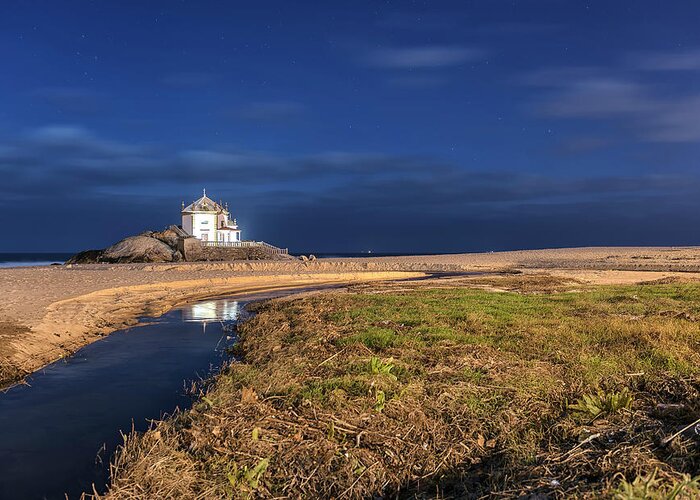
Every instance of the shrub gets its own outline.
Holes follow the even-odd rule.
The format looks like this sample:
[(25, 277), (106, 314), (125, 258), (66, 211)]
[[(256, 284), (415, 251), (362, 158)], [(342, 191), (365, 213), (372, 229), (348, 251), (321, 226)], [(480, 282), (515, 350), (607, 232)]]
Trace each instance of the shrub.
[(369, 362), (369, 370), (372, 374), (379, 375), (384, 375), (395, 381), (397, 377), (391, 373), (395, 366), (392, 362), (391, 364), (392, 359), (389, 359), (386, 363), (377, 357), (372, 357)]
[(605, 392), (600, 389), (595, 394), (585, 395), (574, 404), (569, 406), (570, 409), (584, 413), (589, 414), (594, 418), (606, 415), (614, 414), (623, 409), (630, 409), (633, 400), (633, 396), (626, 387), (619, 392)]

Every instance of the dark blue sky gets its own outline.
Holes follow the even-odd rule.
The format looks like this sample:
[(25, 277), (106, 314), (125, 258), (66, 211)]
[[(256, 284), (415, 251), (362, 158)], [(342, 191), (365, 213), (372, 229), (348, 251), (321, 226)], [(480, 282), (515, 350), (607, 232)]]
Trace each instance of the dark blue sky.
[(0, 251), (75, 250), (102, 247), (128, 234), (179, 222), (180, 202), (199, 198), (203, 186), (211, 197), (229, 202), (248, 239), (261, 239), (299, 251), (468, 251), (579, 245), (700, 244), (700, 1), (562, 1), (556, 0), (420, 2), (162, 1), (6, 1), (0, 8)]

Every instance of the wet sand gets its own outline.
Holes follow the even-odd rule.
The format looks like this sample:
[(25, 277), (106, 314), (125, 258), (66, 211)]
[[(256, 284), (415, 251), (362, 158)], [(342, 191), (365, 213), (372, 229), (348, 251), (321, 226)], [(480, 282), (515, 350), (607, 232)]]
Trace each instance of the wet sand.
[(359, 283), (365, 281), (390, 280), (423, 276), (425, 272), (505, 272), (545, 273), (595, 284), (633, 283), (673, 277), (700, 279), (700, 247), (660, 248), (594, 248), (560, 249), (491, 253), (334, 259), (323, 259), (307, 263), (299, 261), (262, 261), (162, 264), (87, 265), (0, 269), (0, 383), (34, 371), (113, 331), (136, 323), (139, 316), (158, 316), (177, 305), (211, 297), (302, 287)]

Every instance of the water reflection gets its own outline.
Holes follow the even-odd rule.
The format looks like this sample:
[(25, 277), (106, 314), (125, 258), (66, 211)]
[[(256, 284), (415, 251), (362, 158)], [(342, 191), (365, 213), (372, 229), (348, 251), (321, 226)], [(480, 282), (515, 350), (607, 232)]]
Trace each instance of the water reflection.
[(184, 321), (210, 322), (215, 321), (234, 321), (238, 319), (240, 315), (240, 306), (238, 300), (218, 299), (194, 304), (184, 307), (182, 317)]
[[(186, 306), (136, 328), (119, 331), (79, 350), (72, 356), (49, 366), (29, 378), (29, 385), (17, 386), (0, 395), (0, 499), (64, 499), (66, 491), (70, 498), (78, 498), (82, 491), (91, 491), (93, 483), (99, 492), (105, 489), (110, 455), (121, 440), (120, 431), (145, 430), (151, 419), (157, 419), (175, 409), (188, 407), (191, 401), (186, 390), (191, 381), (207, 377), (226, 359), (226, 350), (235, 340), (235, 332), (223, 326), (237, 322), (246, 303), (222, 298)], [(203, 333), (198, 323), (210, 325)]]

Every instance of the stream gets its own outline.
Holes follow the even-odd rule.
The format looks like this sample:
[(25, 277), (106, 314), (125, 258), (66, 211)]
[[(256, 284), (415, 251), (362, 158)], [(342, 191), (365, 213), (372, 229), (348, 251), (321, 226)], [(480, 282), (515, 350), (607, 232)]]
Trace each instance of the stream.
[(192, 383), (209, 376), (218, 369), (227, 357), (226, 350), (235, 340), (235, 330), (224, 331), (223, 325), (237, 322), (245, 306), (253, 297), (242, 300), (224, 299), (207, 300), (175, 309), (156, 319), (145, 319), (138, 326), (118, 331), (77, 351), (74, 355), (50, 365), (28, 377), (26, 385), (17, 385), (0, 394), (0, 499), (53, 499), (78, 498), (82, 492), (105, 491), (108, 478), (110, 459), (117, 446), (123, 442), (120, 432), (146, 431), (150, 421), (190, 406), (192, 398), (188, 393)]

